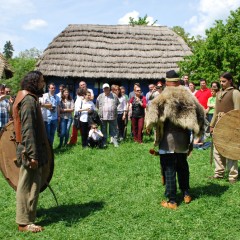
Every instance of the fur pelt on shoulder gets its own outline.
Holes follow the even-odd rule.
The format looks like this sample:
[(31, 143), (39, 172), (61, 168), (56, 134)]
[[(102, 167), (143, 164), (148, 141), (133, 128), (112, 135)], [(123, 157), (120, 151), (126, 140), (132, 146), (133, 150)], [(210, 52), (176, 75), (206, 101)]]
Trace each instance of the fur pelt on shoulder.
[(194, 135), (198, 136), (202, 135), (204, 131), (204, 127), (205, 113), (203, 107), (199, 104), (197, 99), (191, 94), (189, 90), (182, 86), (177, 87), (166, 87), (162, 93), (153, 100), (148, 108), (146, 109), (145, 124), (146, 129), (150, 130), (154, 127), (156, 128), (155, 145), (159, 144), (163, 134), (163, 124), (167, 118), (174, 124), (183, 128), (193, 131)]

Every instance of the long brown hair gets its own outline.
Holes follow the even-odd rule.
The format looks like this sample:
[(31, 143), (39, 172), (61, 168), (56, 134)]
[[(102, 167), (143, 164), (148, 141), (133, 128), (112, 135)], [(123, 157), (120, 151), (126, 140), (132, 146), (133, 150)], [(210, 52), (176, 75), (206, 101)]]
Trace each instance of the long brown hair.
[(62, 92), (61, 99), (62, 100), (66, 99), (65, 98), (64, 93), (63, 95), (64, 91), (68, 91), (69, 93), (67, 100), (71, 101), (72, 99), (72, 97), (71, 96), (68, 88), (64, 88)]

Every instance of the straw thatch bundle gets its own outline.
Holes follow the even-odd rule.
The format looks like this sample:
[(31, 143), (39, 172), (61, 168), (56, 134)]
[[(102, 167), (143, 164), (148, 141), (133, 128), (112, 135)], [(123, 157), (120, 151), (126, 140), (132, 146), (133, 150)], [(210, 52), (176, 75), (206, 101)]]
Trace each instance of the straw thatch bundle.
[(4, 75), (7, 78), (11, 78), (13, 75), (13, 71), (12, 71), (10, 66), (7, 61), (1, 53), (0, 54), (0, 80)]
[(44, 52), (42, 57), (37, 65), (37, 69), (41, 71), (46, 76), (71, 77), (100, 78), (143, 79), (155, 79), (165, 77), (165, 72), (171, 69), (178, 70), (177, 62), (183, 59), (184, 56), (191, 54), (191, 51), (181, 37), (165, 26), (155, 26), (101, 25), (70, 25), (56, 37), (55, 37)]

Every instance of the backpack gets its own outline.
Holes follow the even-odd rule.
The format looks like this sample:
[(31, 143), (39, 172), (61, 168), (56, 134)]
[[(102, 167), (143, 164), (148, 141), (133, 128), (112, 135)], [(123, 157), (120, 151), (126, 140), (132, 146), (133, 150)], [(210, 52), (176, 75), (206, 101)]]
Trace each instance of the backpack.
[(92, 111), (88, 113), (88, 125), (91, 126), (91, 124), (97, 124), (98, 126), (101, 125), (101, 121), (97, 111), (95, 110)]

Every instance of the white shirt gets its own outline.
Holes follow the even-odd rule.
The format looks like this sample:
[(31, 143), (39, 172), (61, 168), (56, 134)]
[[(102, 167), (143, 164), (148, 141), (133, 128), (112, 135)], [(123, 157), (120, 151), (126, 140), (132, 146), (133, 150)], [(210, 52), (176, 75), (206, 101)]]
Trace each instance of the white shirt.
[[(47, 116), (46, 108), (45, 107), (41, 107), (42, 117), (43, 115), (43, 121), (48, 121)], [(44, 101), (44, 98), (42, 97), (40, 97), (39, 100), (40, 103), (42, 104), (46, 103)]]
[(81, 107), (83, 99), (83, 97), (77, 96), (77, 98), (75, 102), (74, 109), (74, 115), (77, 115), (79, 112), (79, 110)]
[(61, 100), (61, 92), (60, 92), (56, 94)]
[[(95, 106), (93, 102), (91, 101), (87, 101), (83, 100), (82, 103), (82, 107), (79, 108), (82, 109), (86, 109), (95, 110)], [(86, 110), (82, 111), (80, 113), (80, 121), (83, 122), (87, 122), (88, 120), (88, 111)]]
[(96, 141), (99, 140), (102, 135), (102, 134), (101, 130), (97, 129), (94, 133), (94, 129), (91, 129), (89, 132), (89, 137), (90, 137), (94, 140)]
[(120, 103), (117, 108), (118, 114), (121, 114), (128, 109), (127, 108), (126, 100), (125, 96), (121, 96), (123, 97), (118, 98)]

